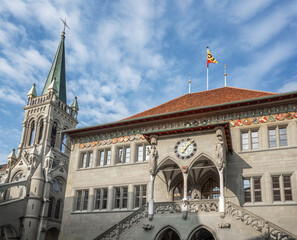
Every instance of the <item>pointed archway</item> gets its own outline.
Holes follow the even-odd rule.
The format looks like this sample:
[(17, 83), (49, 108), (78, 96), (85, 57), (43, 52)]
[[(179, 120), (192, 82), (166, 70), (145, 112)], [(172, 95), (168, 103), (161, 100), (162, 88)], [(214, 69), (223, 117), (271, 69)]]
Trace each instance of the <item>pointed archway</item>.
[(156, 240), (179, 240), (181, 239), (177, 231), (173, 228), (169, 226), (165, 228), (160, 231), (157, 235), (155, 239)]
[(196, 229), (193, 231), (188, 239), (189, 240), (215, 240), (215, 238), (213, 234), (208, 229), (204, 227), (198, 227), (200, 228)]

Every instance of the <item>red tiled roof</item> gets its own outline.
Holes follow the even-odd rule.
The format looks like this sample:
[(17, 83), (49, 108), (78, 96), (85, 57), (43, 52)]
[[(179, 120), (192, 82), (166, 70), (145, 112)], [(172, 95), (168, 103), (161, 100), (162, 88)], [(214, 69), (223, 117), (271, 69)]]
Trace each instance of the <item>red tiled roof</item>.
[(209, 106), (245, 100), (263, 97), (278, 94), (276, 93), (268, 92), (252, 90), (236, 88), (232, 87), (224, 87), (206, 91), (204, 91), (195, 93), (187, 94), (172, 100), (150, 109), (127, 118), (124, 120), (143, 117), (154, 115), (179, 111)]
[(0, 172), (2, 172), (6, 171), (7, 165), (8, 164), (3, 164), (1, 165), (0, 166)]

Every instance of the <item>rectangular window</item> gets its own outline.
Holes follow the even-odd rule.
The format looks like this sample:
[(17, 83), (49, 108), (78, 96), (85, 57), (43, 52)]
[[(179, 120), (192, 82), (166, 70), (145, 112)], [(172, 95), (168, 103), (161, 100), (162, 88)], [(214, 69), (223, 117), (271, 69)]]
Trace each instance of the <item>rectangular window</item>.
[(273, 200), (276, 201), (292, 201), (293, 199), (292, 195), (291, 180), (291, 175), (279, 175), (277, 176), (272, 176), (272, 180), (273, 196)]
[(137, 208), (141, 207), (146, 204), (146, 185), (137, 185), (139, 186), (135, 186), (134, 190), (135, 196), (134, 207)]
[(287, 146), (287, 132), (285, 127), (281, 127), (283, 128), (279, 128), (279, 136), (280, 146)]
[(258, 131), (251, 131), (251, 136), (252, 144), (251, 142), (252, 149), (258, 149), (259, 147), (259, 140)]
[(272, 177), (273, 193), (273, 200), (276, 201), (281, 201), (280, 186), (280, 176), (274, 176)]
[(83, 168), (92, 167), (93, 159), (93, 153), (91, 152), (87, 153), (83, 153), (81, 157), (80, 168)]
[(148, 161), (149, 159), (149, 155), (150, 145), (148, 145), (142, 144), (144, 145), (139, 145), (137, 149), (138, 149), (138, 153), (137, 162), (139, 162)]
[(76, 201), (76, 206), (75, 210), (80, 210), (82, 195), (82, 191), (77, 191), (77, 192), (76, 196), (77, 194)]
[(118, 163), (129, 163), (130, 161), (130, 147), (120, 147), (122, 148), (118, 148)]
[(270, 148), (282, 146), (286, 146), (288, 145), (287, 140), (287, 132), (286, 127), (278, 127), (278, 126), (274, 128), (270, 128), (268, 131), (269, 135), (269, 146)]
[(75, 210), (78, 211), (87, 210), (88, 204), (88, 199), (89, 191), (87, 190), (80, 190), (76, 191), (76, 201)]
[(109, 149), (103, 149), (105, 150), (100, 150), (98, 156), (99, 154), (99, 161), (98, 159), (97, 165), (100, 166), (110, 165), (111, 157), (111, 150)]
[(120, 209), (127, 208), (128, 198), (128, 187), (126, 186), (124, 187), (115, 187), (114, 190), (114, 209)]
[(106, 210), (107, 208), (107, 199), (108, 189), (106, 188), (102, 188), (100, 189), (96, 189), (95, 200), (95, 208), (93, 209), (98, 210)]
[(251, 186), (250, 179), (244, 179), (244, 190), (245, 202), (251, 202)]
[(291, 182), (290, 178), (292, 177), (288, 175), (284, 175), (283, 177), (284, 187), (284, 193), (285, 201), (293, 200), (292, 197)]
[(260, 202), (262, 201), (261, 192), (261, 178), (259, 177), (254, 177), (254, 198), (255, 202)]
[(276, 129), (269, 129), (269, 145), (272, 149), (272, 147), (276, 147), (277, 146), (276, 133)]
[(107, 150), (107, 154), (106, 165), (110, 165), (111, 159), (111, 150)]
[(92, 167), (93, 159), (93, 153), (91, 153), (93, 152), (89, 153), (88, 158), (88, 167)]
[(261, 177), (248, 177), (250, 178), (245, 178), (243, 179), (244, 191), (244, 198), (246, 203), (251, 203), (260, 202), (262, 201), (261, 184)]
[(83, 153), (82, 156), (82, 160), (80, 168), (86, 168), (87, 154), (88, 153)]
[(258, 149), (259, 147), (259, 135), (258, 130), (249, 130), (246, 132), (242, 132), (241, 135), (241, 147), (243, 151), (246, 150), (251, 150)]

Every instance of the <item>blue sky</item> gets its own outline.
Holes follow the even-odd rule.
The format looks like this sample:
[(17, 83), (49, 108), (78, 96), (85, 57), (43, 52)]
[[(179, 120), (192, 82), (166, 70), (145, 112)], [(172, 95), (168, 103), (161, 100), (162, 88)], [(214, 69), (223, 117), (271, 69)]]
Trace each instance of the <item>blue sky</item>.
[(192, 92), (202, 91), (206, 89), (206, 46), (209, 46), (211, 52), (219, 63), (209, 65), (209, 89), (224, 87), (224, 64), (228, 64), (227, 69), (229, 86), (276, 92), (283, 92), (297, 90), (297, 1), (278, 1), (268, 0), (230, 1), (208, 0), (203, 1), (179, 0), (155, 1), (137, 0), (113, 1), (107, 0), (73, 1), (34, 1), (2, 0), (0, 6), (0, 163), (5, 163), (12, 148), (17, 148), (21, 135), (27, 94), (34, 82), (37, 86), (37, 94), (41, 93), (59, 42), (63, 26), (60, 18), (66, 18), (70, 29), (66, 30), (66, 42), (67, 100), (69, 105), (77, 95), (80, 108), (79, 117), (79, 127), (118, 120), (147, 109), (187, 93), (188, 89), (188, 76), (190, 71), (192, 78)]

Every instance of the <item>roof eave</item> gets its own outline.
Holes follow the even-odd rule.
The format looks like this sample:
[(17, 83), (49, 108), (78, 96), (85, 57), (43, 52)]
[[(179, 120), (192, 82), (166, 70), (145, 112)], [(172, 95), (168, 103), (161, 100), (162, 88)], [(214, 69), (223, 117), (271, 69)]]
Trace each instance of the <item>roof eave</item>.
[(217, 108), (230, 105), (239, 105), (243, 103), (253, 102), (257, 102), (270, 99), (275, 99), (289, 96), (293, 97), (295, 94), (297, 97), (297, 91), (293, 91), (291, 92), (283, 93), (272, 95), (262, 97), (243, 100), (238, 101), (219, 104), (206, 106), (195, 108), (183, 110), (172, 112), (164, 113), (136, 118), (125, 119), (123, 120), (112, 122), (96, 125), (85, 127), (75, 129), (71, 129), (63, 131), (64, 133), (69, 134), (77, 133), (87, 131), (91, 131), (104, 128), (110, 127), (114, 127), (123, 125), (149, 121), (159, 119), (168, 118), (173, 116), (184, 115), (192, 114), (196, 112), (204, 109), (208, 109)]

